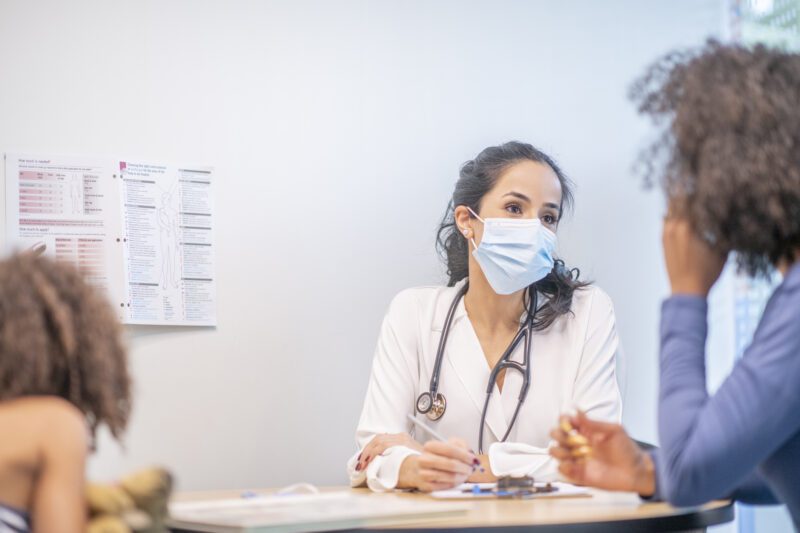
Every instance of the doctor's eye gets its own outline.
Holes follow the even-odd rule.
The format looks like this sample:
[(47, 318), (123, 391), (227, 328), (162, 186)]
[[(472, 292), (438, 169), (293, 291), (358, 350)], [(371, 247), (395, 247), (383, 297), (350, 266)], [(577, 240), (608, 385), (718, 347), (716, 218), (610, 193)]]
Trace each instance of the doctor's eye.
[(556, 224), (558, 220), (554, 215), (550, 214), (547, 214), (542, 217), (542, 220), (545, 224), (550, 225), (554, 225)]
[(515, 215), (520, 215), (522, 214), (522, 210), (519, 204), (513, 203), (511, 203), (505, 206), (506, 211)]

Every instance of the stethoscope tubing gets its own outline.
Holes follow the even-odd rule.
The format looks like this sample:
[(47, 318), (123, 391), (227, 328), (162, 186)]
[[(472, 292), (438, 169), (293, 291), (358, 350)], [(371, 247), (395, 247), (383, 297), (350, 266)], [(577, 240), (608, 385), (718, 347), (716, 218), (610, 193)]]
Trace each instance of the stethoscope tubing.
[[(519, 393), (517, 405), (506, 432), (501, 440), (502, 443), (508, 438), (529, 390), (531, 374), (530, 357), (535, 314), (537, 310), (537, 293), (535, 287), (529, 287), (530, 303), (527, 311), (526, 322), (520, 329), (498, 362), (492, 370), (488, 381), (486, 393), (486, 400), (482, 411), (479, 432), (479, 453), (483, 454), (483, 437), (489, 402), (500, 372), (507, 369), (512, 369), (522, 373), (523, 383)], [(447, 313), (438, 346), (429, 388), (428, 394), (431, 399), (437, 398), (442, 361), (454, 314), (458, 304), (466, 293), (469, 286), (468, 281), (457, 293)], [(522, 364), (509, 360), (521, 340), (524, 341), (523, 356)], [(443, 412), (438, 415), (442, 416)]]

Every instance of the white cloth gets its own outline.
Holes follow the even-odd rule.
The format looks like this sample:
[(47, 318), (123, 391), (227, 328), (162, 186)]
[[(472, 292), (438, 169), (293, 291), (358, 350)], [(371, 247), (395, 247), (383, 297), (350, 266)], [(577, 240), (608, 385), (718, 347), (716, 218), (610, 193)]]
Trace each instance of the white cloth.
[[(416, 398), (428, 389), (445, 316), (463, 281), (453, 287), (423, 287), (404, 290), (393, 299), (381, 328), (364, 404), (356, 434), (357, 451), (346, 464), (352, 487), (365, 484), (375, 491), (392, 490), (397, 484), (401, 463), (415, 450), (400, 446), (390, 448), (373, 460), (365, 472), (355, 472), (358, 454), (375, 435), (386, 433), (409, 433), (421, 442), (429, 440), (429, 435), (417, 435), (406, 415), (414, 414), (444, 437), (461, 437), (477, 452), (480, 421), (491, 371), (461, 299), (455, 312), (441, 368), (439, 390), (446, 398), (446, 412), (437, 422), (415, 413)], [(542, 480), (555, 478), (556, 462), (547, 455), (550, 430), (557, 425), (559, 414), (580, 408), (597, 420), (619, 422), (621, 418), (621, 399), (615, 373), (618, 344), (613, 307), (608, 296), (596, 286), (574, 292), (571, 313), (563, 315), (548, 329), (534, 334), (531, 352), (531, 382), (527, 397), (506, 443), (492, 447), (505, 433), (516, 406), (522, 382), (521, 373), (506, 370), (502, 394), (496, 385), (487, 412), (483, 452), (488, 452), (491, 470), (496, 475), (533, 474)], [(514, 361), (522, 361), (523, 346), (522, 342), (511, 356)]]
[(517, 442), (496, 442), (490, 446), (488, 454), (492, 473), (496, 476), (532, 476), (538, 481), (554, 481), (558, 478), (557, 465), (549, 456), (548, 449)]

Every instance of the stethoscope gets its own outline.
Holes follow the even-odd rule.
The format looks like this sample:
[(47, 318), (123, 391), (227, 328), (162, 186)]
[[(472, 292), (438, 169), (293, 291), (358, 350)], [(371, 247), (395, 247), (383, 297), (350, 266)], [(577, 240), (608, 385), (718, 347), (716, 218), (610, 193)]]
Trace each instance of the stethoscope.
[[(525, 324), (521, 326), (518, 332), (498, 362), (492, 370), (488, 381), (486, 398), (482, 412), (479, 431), (479, 454), (483, 453), (483, 437), (488, 407), (499, 373), (506, 369), (512, 369), (522, 373), (523, 380), (516, 407), (506, 432), (501, 440), (502, 443), (508, 438), (524, 401), (527, 395), (530, 383), (530, 362), (531, 340), (533, 336), (534, 316), (537, 309), (537, 291), (532, 286), (529, 290), (530, 299)], [(421, 393), (417, 400), (416, 408), (419, 413), (424, 414), (432, 421), (440, 419), (446, 411), (446, 397), (438, 391), (440, 374), (444, 351), (456, 308), (468, 289), (468, 282), (459, 290), (450, 307), (447, 314), (438, 346), (433, 372), (431, 377), (429, 391)], [(509, 359), (519, 343), (524, 340), (523, 360), (521, 364)]]

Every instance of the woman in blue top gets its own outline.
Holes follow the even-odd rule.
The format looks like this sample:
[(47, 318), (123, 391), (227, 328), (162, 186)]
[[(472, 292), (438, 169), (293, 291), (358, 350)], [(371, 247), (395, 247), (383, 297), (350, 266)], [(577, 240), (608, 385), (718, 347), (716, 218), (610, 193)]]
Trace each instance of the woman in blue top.
[[(663, 229), (664, 254), (673, 294), (663, 303), (661, 321), (660, 388), (658, 427), (662, 448), (649, 454), (640, 450), (618, 425), (592, 421), (580, 414), (567, 420), (588, 439), (593, 451), (587, 459), (576, 458), (574, 443), (560, 427), (551, 433), (558, 443), (550, 452), (560, 460), (560, 472), (577, 482), (607, 489), (637, 491), (644, 496), (662, 497), (677, 505), (693, 505), (729, 496), (751, 502), (782, 502), (788, 506), (796, 527), (800, 527), (800, 56), (758, 46), (752, 49), (710, 42), (700, 53), (672, 54), (654, 65), (632, 90), (640, 111), (668, 122), (664, 136), (645, 155), (648, 161), (665, 161), (664, 168), (650, 166), (649, 179), (656, 172), (671, 205)], [(707, 294), (719, 275), (729, 252), (735, 252), (738, 265), (751, 275), (770, 275), (776, 268), (784, 277), (770, 298), (749, 348), (714, 396), (706, 390), (704, 354), (707, 331)]]

